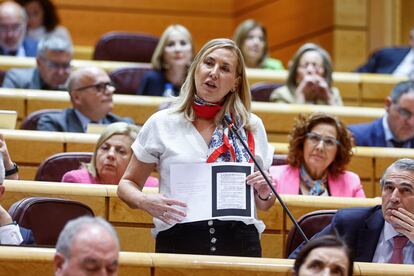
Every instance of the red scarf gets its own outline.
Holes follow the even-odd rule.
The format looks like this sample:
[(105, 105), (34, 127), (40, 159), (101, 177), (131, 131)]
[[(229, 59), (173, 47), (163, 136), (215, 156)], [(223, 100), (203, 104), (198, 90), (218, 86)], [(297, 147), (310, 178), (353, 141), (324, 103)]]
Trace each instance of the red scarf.
[(210, 103), (205, 101), (196, 95), (195, 96), (194, 101), (192, 105), (193, 110), (195, 111), (196, 117), (209, 120), (214, 119), (218, 112), (222, 109), (222, 105), (218, 103)]

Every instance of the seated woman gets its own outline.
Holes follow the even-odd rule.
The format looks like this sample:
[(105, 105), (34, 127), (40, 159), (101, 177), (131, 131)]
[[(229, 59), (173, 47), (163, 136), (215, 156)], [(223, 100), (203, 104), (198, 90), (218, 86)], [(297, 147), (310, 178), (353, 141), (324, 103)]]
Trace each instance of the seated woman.
[(317, 45), (312, 43), (307, 43), (298, 49), (293, 58), (289, 63), (289, 71), (286, 85), (278, 88), (273, 91), (270, 97), (270, 101), (286, 103), (307, 104), (342, 105), (343, 105), (339, 90), (332, 86), (332, 66), (329, 54), (323, 49)]
[(353, 276), (353, 262), (351, 257), (351, 253), (345, 242), (333, 236), (324, 236), (309, 241), (308, 243), (304, 245), (298, 254), (293, 267), (293, 276), (307, 276), (328, 275)]
[(63, 26), (59, 25), (59, 19), (58, 14), (56, 8), (51, 0), (15, 0), (24, 7), (28, 16), (27, 28), (27, 32), (26, 36), (38, 41), (48, 36), (58, 36), (66, 40), (70, 43), (72, 43), (70, 34), (68, 30)]
[(307, 117), (299, 116), (290, 135), (288, 158), (287, 156), (288, 165), (276, 166), (272, 166), (270, 170), (277, 191), (282, 194), (295, 194), (325, 196), (354, 197), (365, 197), (359, 176), (354, 173), (345, 170), (346, 165), (350, 162), (352, 154), (352, 145), (351, 136), (344, 125), (337, 119), (330, 115), (322, 113), (315, 113)]
[[(77, 170), (73, 170), (65, 173), (61, 182), (78, 183), (103, 184), (113, 184), (117, 185), (125, 171), (131, 157), (132, 153), (131, 145), (137, 136), (140, 128), (134, 125), (123, 122), (117, 122), (107, 126), (99, 138), (93, 155), (90, 163), (86, 164), (86, 166)], [(158, 179), (154, 177), (149, 176), (145, 184), (148, 187), (154, 187), (158, 186)]]
[(259, 23), (254, 20), (250, 19), (241, 23), (237, 28), (234, 35), (234, 39), (233, 39), (242, 52), (246, 65), (249, 68), (267, 69), (276, 70), (284, 70), (284, 67), (281, 61), (274, 59), (268, 57), (268, 48), (267, 33), (265, 27)]
[(170, 25), (163, 33), (153, 54), (151, 62), (154, 69), (146, 73), (140, 83), (137, 93), (139, 95), (162, 96), (178, 96), (182, 85), (187, 75), (188, 69), (192, 61), (194, 53), (193, 52), (192, 38), (190, 33), (183, 25)]

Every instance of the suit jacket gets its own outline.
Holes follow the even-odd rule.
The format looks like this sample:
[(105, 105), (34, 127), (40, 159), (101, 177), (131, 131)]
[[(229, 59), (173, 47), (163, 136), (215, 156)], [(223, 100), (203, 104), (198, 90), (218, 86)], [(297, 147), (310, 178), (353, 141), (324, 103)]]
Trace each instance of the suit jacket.
[[(360, 180), (359, 176), (354, 173), (349, 171), (345, 171), (344, 173), (335, 178), (333, 178), (329, 173), (328, 178), (329, 191), (332, 196), (343, 197), (365, 197), (365, 196)], [(270, 173), (272, 177), (277, 183), (276, 189), (278, 193), (285, 194), (292, 194), (296, 195), (299, 194), (300, 184), (300, 173), (299, 168), (296, 168), (289, 165), (283, 165), (281, 166), (272, 166), (270, 169)]]
[[(326, 235), (337, 235), (343, 239), (353, 252), (354, 261), (363, 262), (372, 262), (380, 235), (384, 225), (384, 219), (382, 214), (381, 205), (379, 205), (372, 207), (362, 207), (343, 209), (338, 211), (333, 218), (330, 224), (312, 238), (314, 238)], [(302, 243), (288, 258), (295, 258), (303, 245)]]
[(384, 48), (377, 51), (372, 54), (367, 63), (363, 65), (355, 70), (357, 72), (364, 73), (377, 73), (390, 74), (394, 72), (394, 71), (403, 60), (410, 50), (412, 48), (400, 48), (394, 47), (392, 48)]
[(23, 240), (21, 244), (22, 245), (34, 245), (36, 244), (35, 241), (32, 231), (23, 227), (19, 226), (20, 232), (22, 236)]
[[(25, 52), (25, 56), (30, 57), (36, 57), (37, 51), (37, 41), (27, 37), (23, 40), (22, 47), (24, 48)], [(4, 49), (0, 47), (0, 55), (5, 55), (4, 50)]]
[[(357, 124), (348, 126), (348, 129), (352, 132), (355, 142), (356, 146), (380, 147), (387, 147), (387, 142), (385, 138), (385, 132), (382, 123), (383, 118), (381, 118), (369, 123)], [(410, 140), (412, 148), (414, 146), (414, 137)]]
[[(44, 90), (59, 90), (59, 88), (52, 89), (47, 87), (42, 80), (40, 76), (39, 70), (36, 68), (21, 68), (15, 69), (8, 70), (5, 76), (2, 87), (9, 88), (29, 89)], [(62, 88), (61, 90), (65, 90)]]
[[(147, 72), (146, 72), (143, 77), (138, 88), (137, 95), (161, 96), (163, 96), (163, 95), (165, 88), (165, 84), (168, 83), (163, 72), (158, 70), (152, 70)], [(178, 96), (180, 91), (180, 87), (173, 87), (174, 92), (175, 96)]]
[[(37, 124), (37, 130), (47, 131), (68, 132), (79, 132), (83, 133), (85, 132), (80, 121), (77, 116), (73, 108), (63, 109), (61, 113), (46, 114), (41, 116)], [(122, 121), (131, 124), (135, 122), (130, 118), (123, 118), (109, 112), (103, 120), (103, 124), (109, 124)]]

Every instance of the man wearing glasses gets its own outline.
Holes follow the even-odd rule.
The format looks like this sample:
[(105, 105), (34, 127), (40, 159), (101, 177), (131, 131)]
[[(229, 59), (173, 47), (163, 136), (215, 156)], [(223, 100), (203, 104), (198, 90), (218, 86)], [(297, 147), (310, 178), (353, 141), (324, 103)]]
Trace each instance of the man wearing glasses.
[(414, 81), (405, 81), (397, 84), (392, 91), (391, 96), (386, 98), (385, 105), (386, 114), (383, 117), (370, 123), (351, 125), (348, 127), (353, 135), (356, 146), (383, 147), (414, 148)]
[(37, 130), (47, 131), (70, 132), (86, 132), (88, 124), (92, 123), (97, 124), (109, 124), (121, 121), (133, 124), (133, 120), (129, 118), (123, 118), (111, 113), (113, 106), (112, 96), (115, 90), (108, 75), (103, 69), (96, 67), (89, 67), (87, 68), (81, 68), (72, 72), (68, 80), (68, 89), (73, 108), (65, 109), (58, 113), (51, 113), (41, 116), (37, 125)]
[(21, 56), (28, 56), (33, 57), (36, 55), (37, 47), (37, 42), (29, 38), (25, 38), (27, 19), (26, 13), (22, 7), (16, 3), (11, 1), (7, 1), (0, 4), (0, 55)]
[(9, 88), (31, 89), (52, 90), (66, 90), (65, 84), (71, 71), (70, 63), (72, 58), (72, 46), (68, 41), (56, 36), (52, 36), (41, 40), (38, 45), (38, 50), (36, 58), (37, 66), (36, 68), (26, 68), (12, 69), (7, 72), (4, 79), (2, 87)]

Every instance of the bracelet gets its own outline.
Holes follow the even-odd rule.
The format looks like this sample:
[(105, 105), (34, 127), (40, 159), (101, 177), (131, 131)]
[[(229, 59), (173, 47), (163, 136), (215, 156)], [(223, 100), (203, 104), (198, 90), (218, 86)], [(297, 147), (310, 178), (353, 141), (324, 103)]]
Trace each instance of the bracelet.
[(271, 191), (268, 196), (266, 198), (262, 198), (258, 192), (257, 194), (259, 199), (263, 201), (267, 201), (271, 199), (273, 195), (273, 194)]
[(16, 163), (14, 161), (13, 163), (13, 168), (9, 170), (6, 170), (5, 172), (5, 176), (9, 176), (14, 174), (18, 172), (18, 167)]

